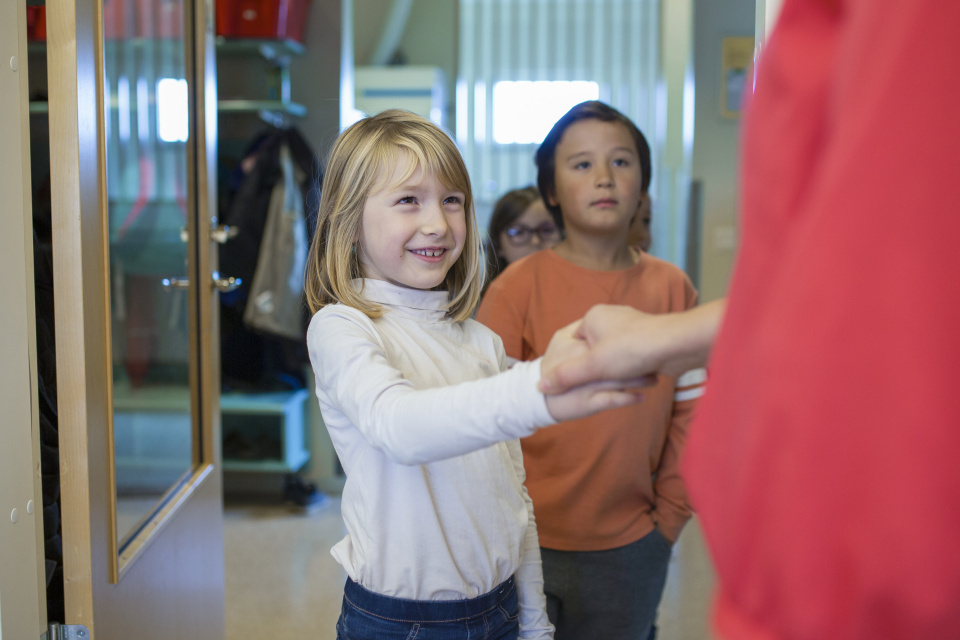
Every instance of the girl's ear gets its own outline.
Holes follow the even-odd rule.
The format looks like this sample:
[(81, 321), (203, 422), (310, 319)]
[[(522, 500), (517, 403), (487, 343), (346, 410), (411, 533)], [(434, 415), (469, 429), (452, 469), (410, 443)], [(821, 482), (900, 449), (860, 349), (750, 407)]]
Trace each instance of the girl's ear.
[(554, 193), (552, 192), (548, 194), (547, 202), (550, 206), (555, 207), (559, 206), (559, 202)]

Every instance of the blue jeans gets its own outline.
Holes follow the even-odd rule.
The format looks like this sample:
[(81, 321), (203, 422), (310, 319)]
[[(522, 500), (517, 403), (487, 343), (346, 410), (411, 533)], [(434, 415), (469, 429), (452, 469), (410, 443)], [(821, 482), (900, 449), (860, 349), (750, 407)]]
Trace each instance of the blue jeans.
[(347, 578), (341, 614), (337, 624), (337, 640), (516, 640), (519, 633), (519, 604), (515, 581), (512, 576), (489, 593), (468, 600), (446, 601), (423, 601), (402, 599), (375, 594)]
[(640, 540), (620, 548), (602, 551), (572, 552), (541, 548), (548, 618), (556, 627), (556, 640), (582, 640), (594, 638), (608, 640), (654, 640), (656, 636), (655, 621), (665, 582), (672, 545), (655, 529)]

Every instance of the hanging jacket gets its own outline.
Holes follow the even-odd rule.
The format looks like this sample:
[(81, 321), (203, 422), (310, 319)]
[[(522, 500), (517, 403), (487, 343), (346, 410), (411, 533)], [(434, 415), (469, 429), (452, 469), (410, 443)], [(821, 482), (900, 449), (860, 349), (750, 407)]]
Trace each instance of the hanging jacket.
[[(219, 268), (221, 275), (242, 278), (242, 285), (232, 292), (221, 294), (221, 346), (222, 378), (225, 389), (252, 391), (270, 391), (302, 387), (304, 372), (309, 363), (304, 344), (308, 314), (302, 295), (303, 265), (293, 248), (310, 245), (319, 199), (318, 162), (310, 145), (297, 130), (271, 129), (251, 142), (240, 167), (230, 179), (231, 186), (221, 190), (222, 213), (220, 222), (239, 229), (237, 235), (219, 247)], [(290, 161), (286, 173), (281, 158), (282, 147), (288, 148)], [(292, 177), (298, 192), (287, 188)], [(270, 260), (278, 260), (286, 266), (271, 265)], [(271, 257), (262, 260), (261, 252)]]

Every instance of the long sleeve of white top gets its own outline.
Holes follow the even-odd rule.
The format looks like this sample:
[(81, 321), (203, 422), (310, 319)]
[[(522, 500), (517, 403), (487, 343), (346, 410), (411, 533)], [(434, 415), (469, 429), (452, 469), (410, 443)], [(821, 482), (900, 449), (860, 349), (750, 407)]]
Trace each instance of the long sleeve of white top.
[(544, 397), (536, 388), (540, 375), (540, 360), (520, 363), (498, 375), (431, 389), (418, 389), (388, 362), (385, 350), (371, 321), (358, 311), (340, 306), (324, 308), (308, 335), (308, 345), (318, 384), (329, 395), (329, 399), (362, 434), (367, 443), (396, 462), (407, 465), (417, 465), (461, 455), (507, 440), (528, 436), (539, 428), (555, 422), (547, 409)]
[[(532, 501), (524, 485), (523, 496), (526, 502), (529, 520), (520, 559), (520, 565), (516, 572), (520, 611), (520, 638), (553, 638), (554, 629), (547, 616), (540, 548)], [(517, 470), (518, 475), (524, 483), (526, 478), (519, 441), (508, 442), (511, 457)]]

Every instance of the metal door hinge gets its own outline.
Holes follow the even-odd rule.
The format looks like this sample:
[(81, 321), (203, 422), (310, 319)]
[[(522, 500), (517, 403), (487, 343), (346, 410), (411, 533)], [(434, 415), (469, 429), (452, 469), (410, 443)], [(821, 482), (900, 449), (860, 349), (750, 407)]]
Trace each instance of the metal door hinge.
[(47, 636), (47, 640), (89, 640), (90, 634), (87, 628), (83, 625), (62, 625), (54, 622), (49, 624)]

